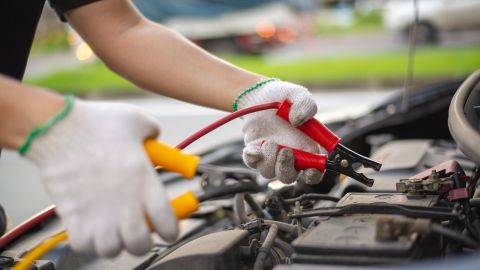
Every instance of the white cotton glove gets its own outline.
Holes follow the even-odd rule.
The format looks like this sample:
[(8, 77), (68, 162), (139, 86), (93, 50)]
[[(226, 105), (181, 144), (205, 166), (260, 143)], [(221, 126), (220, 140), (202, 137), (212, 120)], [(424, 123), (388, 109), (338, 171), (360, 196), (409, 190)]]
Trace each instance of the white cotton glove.
[[(288, 149), (279, 149), (278, 144), (317, 154), (321, 151), (320, 147), (317, 143), (287, 122), (276, 115), (276, 110), (269, 110), (251, 114), (244, 116), (245, 123), (243, 129), (245, 137), (245, 147), (243, 153), (243, 159), (247, 166), (257, 170), (264, 178), (275, 178), (285, 183), (291, 183), (295, 181), (299, 175), (299, 171), (294, 168), (294, 159), (293, 152)], [(238, 108), (241, 109), (255, 105), (272, 102), (281, 102), (288, 98), (292, 104), (289, 114), (289, 120), (294, 125), (299, 125), (305, 122), (314, 116), (317, 112), (317, 108), (315, 103), (307, 89), (298, 85), (277, 80), (268, 83), (246, 94), (238, 100)], [(322, 179), (323, 173), (316, 169), (306, 169), (302, 176), (303, 181), (308, 184), (318, 184)]]
[(42, 180), (56, 205), (56, 211), (65, 225), (69, 235), (69, 241), (75, 251), (93, 253), (103, 257), (111, 257), (117, 255), (124, 248), (132, 254), (139, 255), (149, 251), (153, 244), (145, 218), (146, 213), (150, 218), (155, 229), (166, 241), (173, 241), (178, 233), (177, 220), (173, 213), (166, 193), (162, 183), (158, 181), (155, 171), (144, 149), (143, 143), (146, 138), (156, 138), (159, 134), (159, 127), (155, 120), (133, 106), (76, 100), (70, 113), (63, 119), (33, 141), (25, 156), (37, 165)]

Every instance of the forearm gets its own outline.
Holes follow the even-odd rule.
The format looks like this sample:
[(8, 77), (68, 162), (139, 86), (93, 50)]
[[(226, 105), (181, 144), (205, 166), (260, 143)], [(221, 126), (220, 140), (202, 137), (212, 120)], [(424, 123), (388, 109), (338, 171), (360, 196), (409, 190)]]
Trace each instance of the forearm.
[(98, 56), (113, 70), (143, 88), (168, 96), (189, 102), (224, 110), (232, 110), (231, 105), (236, 96), (243, 90), (261, 80), (262, 76), (244, 70), (234, 66), (208, 53), (176, 33), (158, 24), (148, 21), (139, 15), (126, 3), (117, 3), (116, 8), (120, 10), (114, 11), (129, 19), (121, 22), (115, 21), (109, 17), (103, 19), (102, 26), (96, 25), (89, 25), (95, 23), (85, 19), (86, 14), (74, 13), (68, 17), (69, 21), (82, 35), (92, 47)]
[[(119, 37), (114, 49), (117, 53), (107, 53), (104, 57), (105, 62), (114, 70), (144, 88), (165, 95), (189, 102), (225, 110), (231, 110), (231, 104), (239, 92), (261, 80), (259, 76), (233, 66), (207, 53), (174, 32), (154, 23), (143, 21), (138, 25)], [(126, 54), (119, 53), (128, 50)]]
[(49, 120), (54, 115), (60, 111), (64, 104), (64, 98), (58, 95), (36, 88), (20, 84), (19, 82), (9, 78), (0, 74), (0, 148), (19, 149), (25, 141), (31, 130)]

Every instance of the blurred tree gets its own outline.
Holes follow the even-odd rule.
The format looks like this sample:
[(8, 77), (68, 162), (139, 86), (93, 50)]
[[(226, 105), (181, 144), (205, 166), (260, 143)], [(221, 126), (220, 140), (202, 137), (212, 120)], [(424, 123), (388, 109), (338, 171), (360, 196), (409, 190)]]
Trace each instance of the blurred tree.
[(59, 32), (64, 32), (65, 30), (64, 24), (61, 22), (55, 12), (47, 5), (45, 5), (42, 13), (36, 34), (36, 39), (43, 39), (48, 38), (49, 35), (52, 35)]
[(62, 23), (56, 13), (46, 4), (43, 9), (43, 10), (38, 26), (35, 36), (34, 43), (32, 49), (32, 54), (40, 54), (57, 50), (62, 49), (68, 48), (66, 25)]

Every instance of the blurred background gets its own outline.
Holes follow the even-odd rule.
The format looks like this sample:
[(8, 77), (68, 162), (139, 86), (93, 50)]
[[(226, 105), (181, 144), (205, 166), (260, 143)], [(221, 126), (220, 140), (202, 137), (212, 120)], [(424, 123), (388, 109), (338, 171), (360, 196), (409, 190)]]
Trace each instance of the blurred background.
[[(237, 65), (256, 72), (306, 85), (312, 90), (387, 88), (403, 85), (406, 71), (408, 32), (413, 23), (413, 1), (359, 0), (340, 1), (326, 0), (133, 0), (134, 4), (148, 18), (173, 28), (207, 50)], [(142, 93), (136, 87), (111, 72), (97, 59), (90, 49), (67, 24), (62, 24), (50, 8), (46, 6), (35, 40), (26, 74), (26, 82), (50, 88), (63, 93), (72, 93), (85, 97), (112, 97), (120, 95), (137, 95)], [(414, 64), (414, 79), (416, 83), (424, 83), (464, 76), (480, 66), (480, 0), (419, 0), (419, 23), (417, 31), (417, 46)]]
[[(249, 70), (305, 85), (312, 91), (319, 108), (317, 118), (327, 123), (332, 120), (359, 117), (393, 93), (401, 91), (407, 76), (408, 36), (414, 20), (413, 1), (359, 0), (339, 1), (325, 0), (134, 0), (134, 4), (148, 18), (175, 29), (200, 46), (224, 59)], [(222, 116), (224, 112), (205, 108), (146, 93), (107, 69), (94, 55), (87, 44), (66, 24), (61, 23), (55, 13), (46, 5), (39, 25), (26, 72), (25, 82), (90, 99), (104, 99), (129, 103), (139, 106), (156, 116), (162, 127), (162, 140), (173, 145), (194, 132)], [(464, 77), (480, 67), (480, 0), (418, 0), (419, 19), (415, 52), (412, 64), (412, 84), (417, 86)], [(51, 203), (41, 184), (35, 167), (13, 151), (4, 150), (0, 162), (0, 202), (10, 214), (13, 223), (17, 224)], [(241, 120), (236, 120), (195, 143), (188, 151), (235, 138), (241, 139)]]

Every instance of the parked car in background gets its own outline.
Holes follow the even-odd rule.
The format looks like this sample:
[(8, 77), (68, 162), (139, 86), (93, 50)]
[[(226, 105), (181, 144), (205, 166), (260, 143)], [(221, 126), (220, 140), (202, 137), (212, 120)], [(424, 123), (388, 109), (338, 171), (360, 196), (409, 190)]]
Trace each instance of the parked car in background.
[(228, 0), (224, 1), (198, 0), (175, 1), (171, 0), (136, 0), (134, 2), (138, 9), (148, 18), (154, 21), (159, 22), (179, 32), (186, 37), (210, 51), (233, 51), (251, 53), (260, 53), (267, 49), (283, 44), (293, 42), (297, 34), (295, 27), (295, 12), (287, 1), (261, 0)]
[[(453, 31), (475, 29), (480, 29), (480, 1), (476, 0), (418, 0), (419, 22), (417, 28), (417, 41), (421, 43), (434, 43), (439, 41), (439, 33), (443, 31)], [(393, 0), (387, 3), (384, 10), (384, 26), (388, 29), (395, 31), (408, 38), (408, 34), (414, 22), (413, 1)]]
[[(281, 45), (294, 42), (300, 33), (300, 26), (297, 22), (298, 14), (297, 0), (286, 1), (280, 0), (224, 0), (220, 1), (210, 0), (133, 0), (134, 4), (144, 16), (153, 21), (158, 22), (170, 28), (175, 30), (205, 49), (214, 52), (238, 52), (252, 54), (258, 54)], [(70, 27), (68, 33), (68, 42), (76, 58), (83, 62), (91, 62), (96, 58), (90, 46)], [(303, 0), (311, 2), (314, 0)]]

